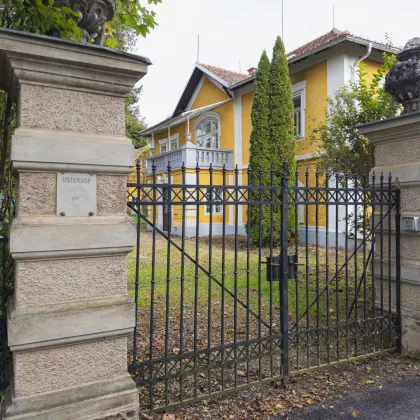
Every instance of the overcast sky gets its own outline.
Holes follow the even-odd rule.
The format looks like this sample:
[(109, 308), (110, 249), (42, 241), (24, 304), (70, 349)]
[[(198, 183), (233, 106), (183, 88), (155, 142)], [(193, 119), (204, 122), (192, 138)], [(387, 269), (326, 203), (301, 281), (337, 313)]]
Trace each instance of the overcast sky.
[[(141, 82), (143, 86), (143, 96), (141, 100), (141, 113), (149, 126), (156, 123), (170, 115), (173, 111), (185, 86), (197, 60), (197, 35), (200, 34), (200, 62), (238, 71), (246, 72), (248, 68), (257, 65), (262, 50), (266, 49), (270, 56), (276, 36), (281, 35), (282, 25), (281, 0), (163, 0), (163, 3), (155, 7), (156, 17), (159, 24), (145, 39), (140, 38), (135, 52), (150, 58), (153, 64)], [(287, 52), (331, 30), (333, 26), (333, 4), (335, 8), (335, 27), (341, 30), (347, 29), (355, 35), (382, 42), (385, 40), (385, 33), (389, 34), (393, 43), (398, 46), (404, 45), (407, 40), (415, 36), (420, 37), (420, 0), (284, 0), (284, 39)]]

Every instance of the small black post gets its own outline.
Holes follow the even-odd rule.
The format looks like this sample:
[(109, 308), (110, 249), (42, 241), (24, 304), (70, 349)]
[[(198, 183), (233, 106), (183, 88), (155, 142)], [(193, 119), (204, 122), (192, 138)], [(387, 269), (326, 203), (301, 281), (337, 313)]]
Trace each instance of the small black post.
[(402, 350), (402, 328), (401, 305), (401, 267), (400, 244), (400, 229), (401, 225), (400, 202), (400, 191), (401, 190), (397, 189), (396, 194), (396, 210), (395, 219), (396, 227), (395, 225), (396, 233), (396, 301), (397, 323), (397, 349), (400, 353)]
[(288, 177), (288, 171), (287, 162), (284, 160), (283, 167), (283, 172), (281, 180), (282, 207), (281, 208), (281, 268), (280, 291), (281, 326), (282, 355), (283, 379), (283, 383), (286, 384), (288, 380), (289, 372), (289, 353), (288, 322), (288, 241)]

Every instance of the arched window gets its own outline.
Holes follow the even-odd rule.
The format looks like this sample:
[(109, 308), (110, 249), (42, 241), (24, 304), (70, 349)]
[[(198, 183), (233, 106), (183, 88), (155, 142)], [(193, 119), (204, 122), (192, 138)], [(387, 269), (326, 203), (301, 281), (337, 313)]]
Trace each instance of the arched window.
[(218, 117), (214, 116), (208, 116), (198, 121), (195, 127), (196, 135), (196, 143), (198, 147), (212, 148), (216, 149), (220, 147), (220, 122)]

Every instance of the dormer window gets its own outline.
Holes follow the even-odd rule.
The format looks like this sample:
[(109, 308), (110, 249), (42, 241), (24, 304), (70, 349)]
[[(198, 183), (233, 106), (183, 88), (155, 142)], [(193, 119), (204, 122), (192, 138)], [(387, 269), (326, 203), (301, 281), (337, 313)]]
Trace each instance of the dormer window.
[(220, 147), (220, 120), (217, 114), (209, 116), (204, 115), (204, 118), (200, 119), (197, 122), (195, 127), (196, 143), (198, 147), (211, 148), (216, 149)]

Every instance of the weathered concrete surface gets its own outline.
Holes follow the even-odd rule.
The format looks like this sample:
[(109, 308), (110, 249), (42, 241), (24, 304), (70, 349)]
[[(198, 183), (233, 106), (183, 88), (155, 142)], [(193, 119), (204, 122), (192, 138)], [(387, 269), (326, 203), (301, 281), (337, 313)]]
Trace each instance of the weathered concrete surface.
[(370, 389), (349, 395), (342, 399), (332, 401), (323, 405), (308, 407), (286, 417), (280, 417), (277, 419), (304, 420), (335, 420), (340, 419), (347, 420), (353, 420), (356, 418), (360, 420), (420, 420), (420, 378), (416, 378), (385, 386), (381, 389)]
[[(126, 213), (126, 177), (132, 170), (134, 163), (134, 145), (125, 135), (124, 98), (146, 71), (149, 61), (143, 58), (94, 46), (0, 29), (0, 88), (5, 89), (18, 106), (18, 127), (13, 134), (11, 152), (12, 170), (18, 177), (17, 200), (17, 214), (10, 229), (10, 251), (16, 262), (15, 293), (8, 308), (9, 344), (12, 354), (14, 376), (5, 397), (1, 417), (12, 420), (85, 420), (138, 419), (138, 391), (127, 370), (127, 337), (134, 328), (134, 303), (126, 289), (126, 256), (134, 247), (136, 235), (134, 222)], [(56, 208), (57, 175), (61, 172), (96, 174), (96, 209), (88, 216), (72, 217)]]
[[(377, 175), (391, 173), (395, 186), (400, 187), (401, 207), (401, 216), (420, 216), (420, 202), (419, 198), (420, 186), (420, 112), (413, 112), (398, 117), (371, 123), (359, 127), (360, 133), (366, 136), (375, 146), (376, 165), (372, 172)], [(418, 256), (420, 252), (420, 232), (411, 232), (402, 230), (400, 238), (401, 244), (401, 304), (402, 326), (402, 346), (405, 353), (417, 352), (420, 347), (420, 266)], [(396, 271), (395, 218), (391, 216), (391, 238), (385, 234), (382, 243), (376, 242), (377, 249), (383, 248), (385, 252), (382, 256), (384, 263), (383, 279), (386, 292), (388, 288), (388, 266), (391, 266), (391, 279), (395, 281)], [(395, 290), (391, 299), (395, 309)]]
[(49, 87), (30, 85), (22, 85), (20, 89), (20, 95), (19, 99), (21, 112), (19, 122), (20, 126), (28, 128), (40, 128), (54, 130), (72, 131), (88, 133), (112, 135), (125, 135), (124, 98), (61, 89)]
[(17, 306), (46, 305), (52, 302), (60, 303), (68, 301), (106, 297), (125, 294), (127, 290), (127, 277), (126, 273), (127, 259), (125, 255), (116, 255), (84, 259), (80, 258), (74, 259), (56, 259), (45, 261), (17, 261), (15, 268), (15, 282), (16, 286), (15, 301)]

